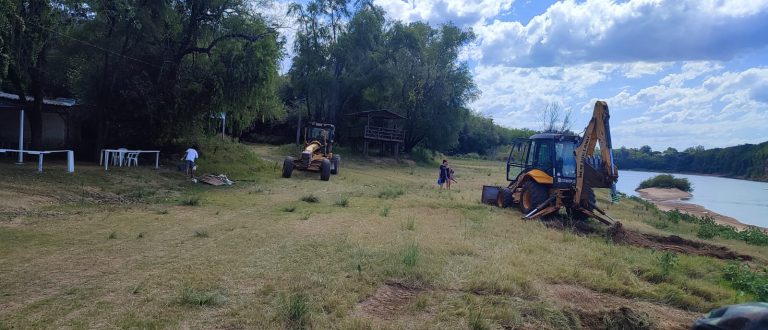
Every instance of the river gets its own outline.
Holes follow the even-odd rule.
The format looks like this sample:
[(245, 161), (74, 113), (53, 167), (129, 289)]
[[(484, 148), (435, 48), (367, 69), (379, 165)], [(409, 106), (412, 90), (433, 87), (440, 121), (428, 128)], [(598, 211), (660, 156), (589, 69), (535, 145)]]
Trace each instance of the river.
[[(709, 176), (682, 174), (672, 174), (676, 177), (687, 178), (693, 185), (693, 197), (688, 202), (700, 205), (710, 210), (736, 219), (743, 223), (768, 228), (768, 183)], [(634, 190), (642, 181), (661, 173), (651, 172), (620, 170), (617, 185), (617, 190), (630, 195), (639, 195)]]

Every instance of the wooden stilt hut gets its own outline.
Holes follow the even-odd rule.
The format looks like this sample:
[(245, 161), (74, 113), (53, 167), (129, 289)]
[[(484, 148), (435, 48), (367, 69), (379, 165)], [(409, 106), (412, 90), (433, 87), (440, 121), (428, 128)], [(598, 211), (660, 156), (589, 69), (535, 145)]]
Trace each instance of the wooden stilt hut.
[(402, 121), (407, 118), (389, 110), (369, 110), (347, 114), (345, 115), (350, 117), (365, 118), (365, 126), (361, 129), (354, 130), (358, 132), (354, 137), (363, 141), (363, 152), (367, 156), (370, 148), (378, 146), (381, 155), (391, 152), (396, 158), (399, 157), (400, 150), (403, 146), (405, 136), (402, 127)]

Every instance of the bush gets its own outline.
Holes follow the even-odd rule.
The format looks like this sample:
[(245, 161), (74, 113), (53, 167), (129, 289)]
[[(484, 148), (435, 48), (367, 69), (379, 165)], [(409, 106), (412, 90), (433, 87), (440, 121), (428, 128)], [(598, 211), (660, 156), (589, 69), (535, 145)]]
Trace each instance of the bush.
[(243, 179), (252, 179), (256, 177), (256, 174), (268, 168), (267, 164), (247, 146), (231, 139), (222, 140), (220, 136), (214, 137), (199, 138), (188, 141), (175, 141), (180, 148), (182, 153), (187, 148), (194, 144), (198, 144), (200, 156), (197, 163), (198, 167), (198, 174), (206, 173), (223, 174), (234, 180)]
[(434, 151), (421, 147), (415, 147), (410, 153), (411, 158), (416, 162), (431, 165), (435, 165), (439, 162), (435, 159), (436, 155)]
[(692, 192), (693, 188), (690, 182), (685, 178), (676, 178), (670, 174), (661, 174), (651, 178), (650, 178), (640, 183), (636, 190), (654, 187), (657, 188), (676, 188), (688, 192)]
[(748, 266), (734, 263), (727, 265), (724, 269), (724, 278), (729, 281), (730, 285), (735, 289), (754, 295), (758, 301), (768, 301), (768, 275), (764, 270), (760, 272), (751, 270)]
[(312, 194), (302, 196), (300, 200), (305, 202), (308, 203), (318, 203), (320, 198)]

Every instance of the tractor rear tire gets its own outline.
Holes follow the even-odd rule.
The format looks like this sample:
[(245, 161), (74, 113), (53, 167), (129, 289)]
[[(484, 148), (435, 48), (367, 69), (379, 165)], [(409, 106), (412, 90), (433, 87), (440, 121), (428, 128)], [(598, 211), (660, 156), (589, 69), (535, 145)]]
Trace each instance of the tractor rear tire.
[(283, 164), (282, 173), (282, 177), (285, 178), (290, 178), (293, 170), (294, 168), (294, 158), (292, 157), (286, 157)]
[(323, 181), (329, 181), (331, 173), (331, 161), (326, 158), (325, 157), (322, 161), (321, 165), (320, 178)]
[(513, 203), (513, 196), (512, 191), (508, 188), (500, 188), (497, 193), (496, 202), (497, 206), (500, 208), (505, 208), (510, 207)]
[(549, 193), (547, 187), (536, 182), (532, 180), (528, 180), (523, 186), (520, 197), (520, 201), (519, 206), (524, 215), (526, 215), (532, 211), (538, 206), (549, 198)]
[[(568, 208), (566, 211), (572, 220), (581, 221), (587, 220), (590, 216), (574, 209)], [(582, 193), (582, 194), (591, 204), (596, 205), (596, 198), (593, 189), (590, 187), (584, 187)], [(592, 210), (591, 205), (583, 205), (581, 206), (587, 209)], [(574, 202), (574, 205), (578, 205), (578, 202)]]
[(339, 173), (340, 164), (341, 164), (340, 156), (338, 155), (333, 155), (332, 159), (331, 160), (332, 165), (331, 174), (333, 174), (335, 175)]

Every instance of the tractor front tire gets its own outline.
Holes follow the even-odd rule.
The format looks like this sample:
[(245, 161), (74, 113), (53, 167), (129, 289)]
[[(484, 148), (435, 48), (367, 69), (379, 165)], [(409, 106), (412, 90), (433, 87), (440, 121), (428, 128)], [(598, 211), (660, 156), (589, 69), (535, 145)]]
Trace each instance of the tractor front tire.
[(538, 183), (533, 180), (528, 180), (523, 186), (522, 191), (520, 197), (520, 201), (519, 206), (524, 215), (528, 214), (532, 211), (538, 206), (549, 198), (549, 194), (548, 190), (545, 186)]
[(293, 170), (294, 168), (294, 158), (292, 157), (286, 157), (283, 164), (282, 173), (282, 177), (285, 178), (290, 178)]
[(321, 164), (320, 179), (323, 181), (329, 181), (331, 173), (331, 161), (326, 158), (324, 159), (323, 159)]
[(339, 173), (339, 170), (341, 162), (340, 157), (339, 155), (333, 155), (332, 160), (331, 158), (332, 168), (330, 173), (335, 175)]
[(512, 191), (508, 188), (500, 188), (497, 193), (496, 203), (499, 208), (506, 208), (512, 205), (513, 203), (513, 196)]

